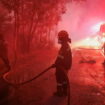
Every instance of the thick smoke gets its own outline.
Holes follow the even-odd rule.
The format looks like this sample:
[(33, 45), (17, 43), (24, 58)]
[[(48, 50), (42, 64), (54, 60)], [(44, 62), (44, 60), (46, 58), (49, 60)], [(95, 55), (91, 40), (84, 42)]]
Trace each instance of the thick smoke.
[(99, 30), (100, 24), (104, 23), (105, 21), (105, 0), (85, 0), (87, 1), (77, 2), (73, 2), (69, 4), (67, 4), (67, 11), (62, 17), (62, 19), (58, 26), (59, 30), (64, 29), (68, 31), (73, 41), (74, 40), (78, 40), (83, 39), (90, 36), (95, 35)]

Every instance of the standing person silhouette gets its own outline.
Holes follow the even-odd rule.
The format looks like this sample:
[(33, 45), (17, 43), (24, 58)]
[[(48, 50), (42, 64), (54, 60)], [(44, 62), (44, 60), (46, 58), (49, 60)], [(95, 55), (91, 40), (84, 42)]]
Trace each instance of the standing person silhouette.
[(68, 73), (69, 69), (70, 70), (72, 63), (72, 56), (71, 49), (69, 45), (70, 42), (71, 44), (71, 39), (69, 37), (68, 33), (64, 30), (63, 30), (59, 32), (58, 35), (58, 43), (61, 44), (61, 47), (58, 54), (57, 58), (55, 62), (52, 66), (53, 67), (57, 68), (56, 69), (56, 74), (55, 72), (57, 85), (57, 90), (54, 94), (54, 95), (59, 96), (67, 96), (67, 91), (68, 93), (67, 89), (68, 91), (67, 87), (67, 85), (68, 87), (67, 82), (64, 72)]

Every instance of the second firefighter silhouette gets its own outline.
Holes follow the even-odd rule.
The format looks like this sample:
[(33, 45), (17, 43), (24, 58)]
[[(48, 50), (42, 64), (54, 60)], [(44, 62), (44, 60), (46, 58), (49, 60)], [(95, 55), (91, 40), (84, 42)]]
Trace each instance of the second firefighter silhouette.
[(54, 64), (53, 63), (53, 67), (57, 68), (56, 69), (56, 74), (55, 72), (57, 84), (57, 90), (54, 94), (54, 95), (59, 96), (66, 96), (67, 94), (67, 82), (64, 72), (67, 73), (68, 73), (69, 69), (70, 70), (72, 63), (72, 56), (71, 49), (69, 45), (70, 42), (71, 44), (71, 39), (69, 37), (68, 33), (65, 31), (63, 30), (59, 32), (58, 35), (58, 43), (61, 44), (61, 48), (60, 49), (56, 60)]

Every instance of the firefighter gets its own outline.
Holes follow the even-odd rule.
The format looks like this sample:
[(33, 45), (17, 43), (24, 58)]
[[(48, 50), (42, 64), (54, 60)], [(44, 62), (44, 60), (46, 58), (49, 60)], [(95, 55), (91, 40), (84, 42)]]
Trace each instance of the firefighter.
[(1, 36), (0, 34), (0, 59), (2, 59), (3, 63), (4, 61), (5, 67), (9, 70), (10, 70), (10, 66), (8, 56), (7, 44), (6, 44), (4, 39), (2, 34)]
[(66, 78), (64, 74), (65, 71), (67, 74), (70, 69), (72, 64), (72, 56), (71, 49), (69, 45), (70, 42), (71, 44), (71, 39), (69, 37), (68, 33), (64, 30), (63, 30), (59, 32), (58, 35), (58, 43), (61, 44), (61, 47), (58, 54), (57, 58), (55, 62), (52, 66), (56, 68), (56, 74), (55, 72), (57, 85), (57, 90), (54, 94), (54, 95), (59, 96), (67, 96), (67, 82)]

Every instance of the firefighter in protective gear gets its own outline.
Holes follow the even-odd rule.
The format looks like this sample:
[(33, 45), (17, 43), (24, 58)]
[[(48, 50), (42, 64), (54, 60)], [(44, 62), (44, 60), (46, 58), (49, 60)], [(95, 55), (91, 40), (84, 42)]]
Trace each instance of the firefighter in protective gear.
[(56, 69), (56, 74), (55, 72), (57, 84), (57, 90), (54, 94), (54, 95), (59, 96), (67, 96), (67, 83), (66, 78), (64, 74), (65, 73), (61, 71), (64, 70), (67, 74), (70, 69), (72, 64), (72, 56), (71, 49), (69, 45), (70, 42), (71, 44), (71, 39), (69, 37), (68, 33), (65, 31), (63, 30), (59, 32), (58, 35), (58, 43), (61, 44), (61, 47), (59, 51), (58, 56), (54, 64), (53, 63), (53, 67), (57, 68)]

